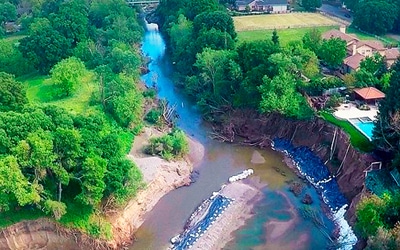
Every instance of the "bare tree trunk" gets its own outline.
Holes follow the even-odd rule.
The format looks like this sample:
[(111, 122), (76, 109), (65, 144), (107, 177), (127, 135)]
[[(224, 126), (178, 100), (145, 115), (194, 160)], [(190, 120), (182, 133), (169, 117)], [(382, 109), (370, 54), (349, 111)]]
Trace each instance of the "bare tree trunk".
[(58, 201), (61, 202), (62, 190), (62, 186), (61, 181), (59, 181), (58, 188)]

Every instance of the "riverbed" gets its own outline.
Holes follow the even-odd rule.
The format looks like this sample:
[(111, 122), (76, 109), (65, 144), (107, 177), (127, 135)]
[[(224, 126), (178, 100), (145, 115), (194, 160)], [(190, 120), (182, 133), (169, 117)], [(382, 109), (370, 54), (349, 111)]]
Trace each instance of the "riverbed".
[[(224, 249), (324, 249), (331, 245), (325, 233), (331, 234), (334, 226), (332, 221), (325, 215), (320, 197), (313, 187), (299, 179), (284, 162), (282, 154), (271, 149), (258, 149), (214, 141), (209, 138), (210, 127), (202, 121), (201, 116), (194, 103), (178, 89), (176, 89), (172, 79), (173, 70), (171, 62), (165, 54), (165, 42), (154, 24), (149, 26), (144, 38), (142, 48), (143, 53), (151, 58), (149, 66), (150, 72), (141, 78), (150, 88), (155, 80), (159, 98), (165, 98), (172, 105), (176, 105), (176, 110), (179, 116), (177, 123), (179, 128), (198, 141), (205, 147), (205, 156), (200, 164), (194, 167), (200, 174), (198, 180), (190, 186), (177, 189), (163, 197), (146, 217), (145, 221), (136, 234), (137, 241), (128, 249), (166, 249), (169, 245), (169, 240), (182, 231), (185, 223), (189, 216), (203, 200), (207, 198), (232, 176), (248, 168), (254, 169), (254, 175), (248, 180), (249, 184), (259, 188), (263, 194), (262, 199), (255, 205), (254, 216), (246, 222), (244, 226), (232, 235), (232, 240), (226, 245)], [(301, 204), (301, 200), (306, 193), (310, 195), (314, 201), (312, 205), (307, 205), (322, 221), (324, 226), (322, 228), (303, 216), (301, 212), (306, 205)], [(294, 181), (304, 184), (303, 193), (298, 197), (289, 191), (289, 183)]]

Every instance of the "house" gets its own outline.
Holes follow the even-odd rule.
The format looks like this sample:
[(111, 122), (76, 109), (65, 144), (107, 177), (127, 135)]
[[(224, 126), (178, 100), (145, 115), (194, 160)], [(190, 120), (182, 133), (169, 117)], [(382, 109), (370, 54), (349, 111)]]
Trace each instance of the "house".
[(342, 72), (347, 73), (349, 73), (353, 71), (357, 71), (359, 69), (361, 61), (365, 59), (366, 58), (365, 56), (358, 53), (354, 54), (345, 58), (342, 67)]
[(288, 4), (287, 0), (237, 0), (236, 3), (236, 9), (239, 11), (245, 11), (247, 6), (250, 10), (251, 11), (255, 11), (273, 13), (286, 13), (288, 10)]
[(368, 57), (374, 55), (376, 52), (385, 57), (386, 62), (389, 68), (391, 66), (399, 55), (399, 50), (396, 48), (389, 49), (385, 48), (383, 44), (379, 41), (373, 40), (361, 40), (357, 38), (357, 36), (350, 34), (346, 34), (346, 26), (341, 26), (339, 30), (332, 30), (328, 31), (322, 35), (322, 39), (340, 38), (346, 42), (347, 57), (345, 59), (341, 70), (343, 74), (358, 70), (360, 66), (361, 61)]
[(375, 104), (385, 98), (385, 94), (379, 90), (373, 87), (366, 87), (368, 88), (364, 88), (356, 89), (354, 90), (355, 98), (355, 99), (360, 100), (368, 104)]
[(390, 48), (385, 51), (386, 62), (388, 67), (391, 67), (396, 60), (398, 57), (399, 59), (400, 53), (399, 48)]

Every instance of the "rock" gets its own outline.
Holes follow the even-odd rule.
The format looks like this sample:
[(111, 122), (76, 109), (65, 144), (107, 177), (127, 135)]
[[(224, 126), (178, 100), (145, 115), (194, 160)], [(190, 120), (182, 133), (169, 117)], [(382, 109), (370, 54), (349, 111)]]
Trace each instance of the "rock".
[(191, 183), (195, 183), (199, 177), (200, 174), (198, 170), (196, 170), (192, 172), (190, 176)]
[(150, 71), (147, 66), (145, 67), (141, 66), (143, 67), (140, 67), (140, 71), (142, 75), (149, 73)]
[(308, 194), (305, 194), (304, 198), (302, 199), (302, 203), (305, 204), (309, 205), (313, 203), (312, 197)]
[(303, 184), (298, 182), (292, 182), (290, 185), (289, 190), (294, 193), (294, 194), (296, 197), (300, 195), (302, 192), (303, 188)]

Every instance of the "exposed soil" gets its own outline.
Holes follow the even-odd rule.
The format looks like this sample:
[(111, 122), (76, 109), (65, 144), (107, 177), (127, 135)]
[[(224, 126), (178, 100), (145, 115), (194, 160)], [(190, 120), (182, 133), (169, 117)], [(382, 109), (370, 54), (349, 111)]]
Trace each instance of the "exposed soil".
[(135, 231), (141, 226), (145, 219), (147, 214), (165, 194), (181, 186), (190, 185), (191, 181), (190, 176), (194, 165), (198, 164), (204, 156), (204, 149), (201, 144), (191, 139), (189, 141), (190, 149), (189, 156), (185, 159), (177, 161), (166, 161), (158, 157), (144, 155), (142, 152), (143, 147), (146, 145), (149, 138), (155, 136), (159, 136), (163, 133), (153, 128), (145, 128), (142, 134), (137, 136), (128, 157), (134, 161), (142, 171), (144, 179), (146, 183), (146, 188), (139, 192), (135, 198), (131, 200), (123, 210), (108, 218), (113, 226), (113, 234), (114, 238), (111, 244), (117, 248), (121, 246), (132, 242), (132, 237)]
[[(372, 162), (376, 161), (372, 155), (359, 152), (351, 146), (348, 135), (343, 131), (319, 118), (307, 121), (292, 120), (276, 114), (265, 116), (249, 110), (232, 111), (229, 116), (222, 119), (215, 127), (216, 132), (224, 138), (234, 138), (235, 141), (243, 144), (257, 146), (262, 148), (269, 147), (272, 139), (277, 137), (288, 139), (296, 146), (307, 146), (319, 157), (325, 162), (332, 174), (337, 175), (337, 181), (342, 192), (349, 201), (350, 206), (347, 212), (346, 217), (350, 224), (354, 224), (355, 220), (355, 206), (359, 200), (364, 190), (365, 172)], [(333, 152), (333, 156), (330, 161), (330, 149), (335, 132), (337, 139)]]

